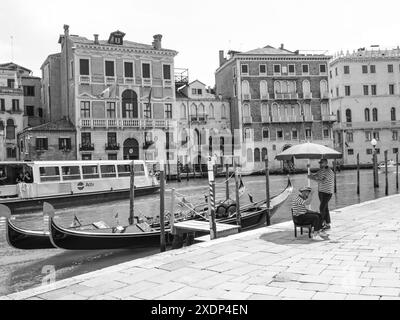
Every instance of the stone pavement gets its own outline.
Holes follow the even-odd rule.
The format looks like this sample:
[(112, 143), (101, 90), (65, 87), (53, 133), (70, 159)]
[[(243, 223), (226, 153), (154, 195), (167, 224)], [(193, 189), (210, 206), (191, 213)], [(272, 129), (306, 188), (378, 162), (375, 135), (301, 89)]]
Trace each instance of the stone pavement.
[(309, 240), (307, 234), (295, 239), (291, 221), (281, 224), (244, 233), (133, 261), (26, 291), (2, 297), (0, 299), (47, 299), (51, 300), (122, 299), (155, 299), (170, 300), (205, 299), (209, 300), (220, 299), (235, 300), (258, 299), (342, 299), (400, 299), (400, 195), (388, 197), (340, 209), (332, 213), (333, 227), (330, 233), (330, 240), (324, 241)]

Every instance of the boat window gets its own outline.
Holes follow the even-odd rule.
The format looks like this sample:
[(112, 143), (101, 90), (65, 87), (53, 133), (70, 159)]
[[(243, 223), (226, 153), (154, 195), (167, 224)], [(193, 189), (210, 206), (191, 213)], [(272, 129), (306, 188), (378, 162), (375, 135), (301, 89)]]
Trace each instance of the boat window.
[(101, 172), (102, 178), (115, 178), (116, 176), (116, 169), (114, 165), (105, 165), (101, 166)]
[(79, 180), (81, 179), (80, 169), (79, 166), (64, 166), (66, 167), (62, 167), (62, 173), (63, 179), (64, 181)]
[[(18, 178), (22, 172), (23, 175), (25, 172), (25, 166), (24, 166), (17, 164), (1, 164), (0, 167), (0, 186), (9, 185), (16, 185), (17, 183)], [(30, 172), (31, 177), (32, 177), (31, 170), (27, 165), (26, 169)]]
[(131, 170), (130, 169), (130, 165), (118, 165), (118, 176), (121, 177), (129, 177), (130, 175)]
[(135, 176), (145, 176), (145, 172), (144, 165), (142, 164), (135, 164), (134, 167)]
[(83, 176), (84, 179), (98, 179), (100, 178), (98, 168), (98, 166), (82, 166)]
[(60, 181), (60, 174), (59, 167), (40, 167), (39, 172), (40, 170), (40, 178), (41, 182), (47, 182), (56, 181)]

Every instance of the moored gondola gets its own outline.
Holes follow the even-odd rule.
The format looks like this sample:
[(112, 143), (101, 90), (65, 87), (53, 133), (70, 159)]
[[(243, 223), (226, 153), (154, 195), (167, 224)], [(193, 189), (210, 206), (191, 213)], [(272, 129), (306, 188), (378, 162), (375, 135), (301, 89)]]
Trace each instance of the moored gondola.
[(5, 229), (7, 241), (9, 245), (17, 249), (25, 250), (40, 249), (50, 249), (55, 248), (52, 243), (48, 231), (38, 231), (26, 230), (16, 226), (11, 219), (11, 210), (6, 206), (0, 204), (0, 217), (6, 218), (6, 224)]

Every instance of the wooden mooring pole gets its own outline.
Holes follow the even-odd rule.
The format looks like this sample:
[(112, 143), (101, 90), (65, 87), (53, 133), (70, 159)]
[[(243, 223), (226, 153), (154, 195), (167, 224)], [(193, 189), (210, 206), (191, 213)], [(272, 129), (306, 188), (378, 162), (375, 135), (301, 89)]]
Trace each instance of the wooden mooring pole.
[(336, 195), (337, 191), (337, 162), (335, 158), (334, 163), (334, 192)]
[(160, 165), (160, 249), (161, 253), (166, 251), (166, 247), (165, 226), (165, 166), (164, 162), (161, 162)]
[(237, 224), (239, 227), (239, 232), (241, 232), (242, 225), (240, 207), (240, 198), (239, 191), (240, 185), (239, 178), (238, 167), (236, 161), (234, 163), (235, 182), (235, 186), (236, 204), (236, 216)]
[(396, 156), (396, 190), (400, 189), (399, 188), (399, 176), (398, 178), (399, 172), (399, 154), (397, 151)]
[(129, 220), (129, 224), (132, 226), (134, 223), (134, 185), (135, 181), (134, 166), (134, 161), (132, 161), (130, 167), (130, 203)]
[(360, 195), (360, 168), (359, 153), (357, 155), (357, 195)]
[(385, 195), (388, 196), (389, 194), (388, 177), (388, 163), (387, 165), (388, 157), (388, 151), (386, 150), (384, 151), (385, 167)]
[(226, 171), (226, 199), (227, 201), (230, 197), (229, 186), (229, 176), (230, 178), (229, 171), (229, 164), (227, 164), (225, 165)]
[(266, 184), (266, 204), (267, 208), (266, 219), (266, 225), (269, 226), (271, 225), (270, 208), (270, 179), (269, 164), (269, 160), (268, 155), (266, 155), (265, 160), (265, 166)]

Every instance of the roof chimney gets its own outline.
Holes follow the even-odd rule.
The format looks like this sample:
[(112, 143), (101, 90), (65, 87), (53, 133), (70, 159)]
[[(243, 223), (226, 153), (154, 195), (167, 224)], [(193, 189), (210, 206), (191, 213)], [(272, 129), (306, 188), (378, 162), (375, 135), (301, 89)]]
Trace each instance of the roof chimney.
[(284, 44), (281, 44), (281, 45), (280, 49), (283, 50), (284, 50)]
[(152, 44), (154, 48), (154, 49), (159, 50), (162, 48), (162, 35), (158, 34), (153, 36), (154, 40)]
[(94, 44), (99, 44), (99, 35), (98, 34), (94, 34)]
[(221, 67), (225, 62), (226, 60), (224, 56), (224, 50), (220, 50), (219, 53), (219, 63)]
[(67, 38), (69, 35), (69, 25), (66, 25), (65, 23), (64, 28), (64, 34)]

